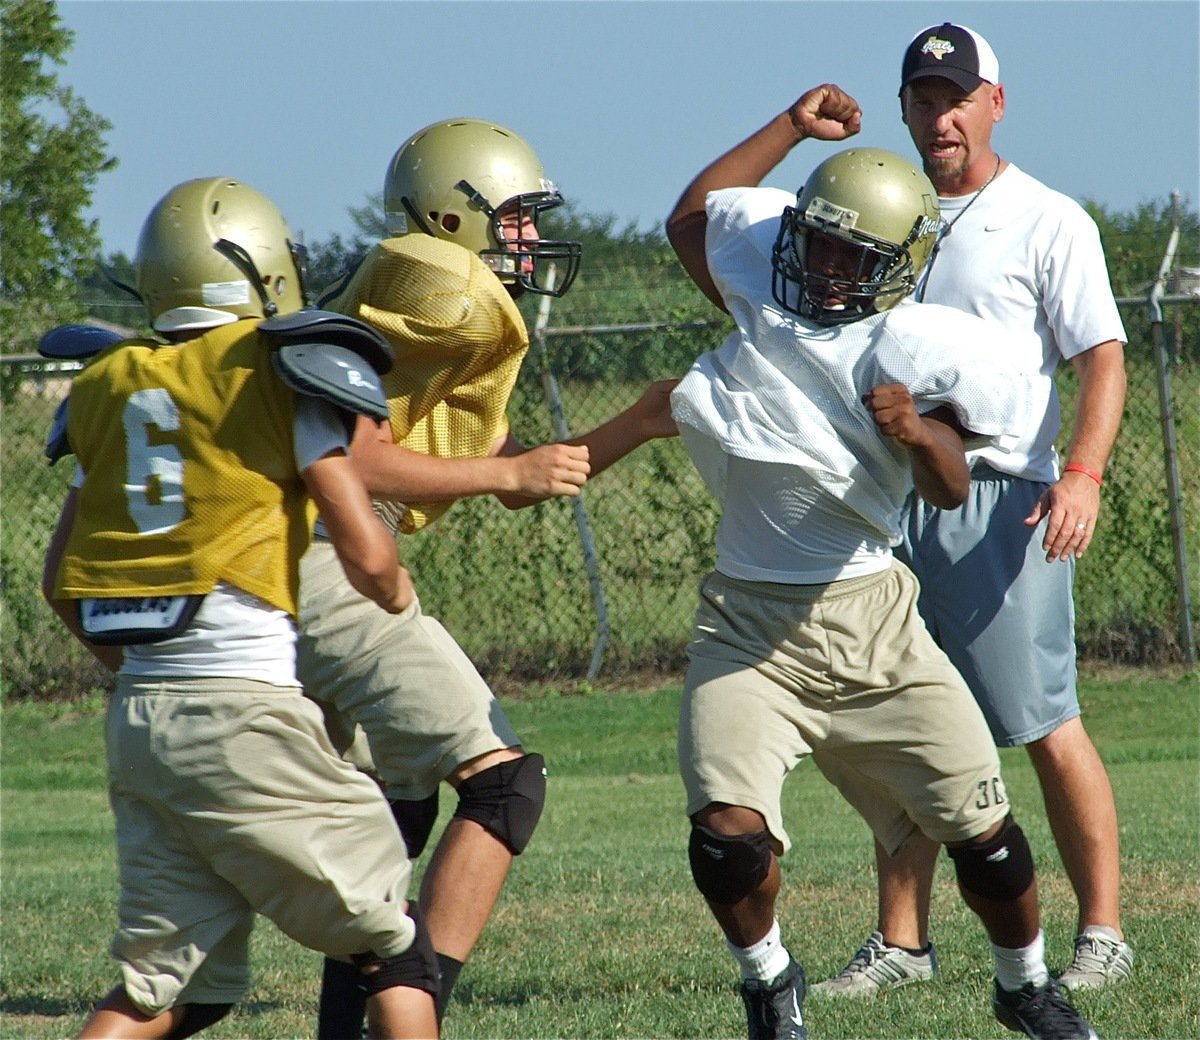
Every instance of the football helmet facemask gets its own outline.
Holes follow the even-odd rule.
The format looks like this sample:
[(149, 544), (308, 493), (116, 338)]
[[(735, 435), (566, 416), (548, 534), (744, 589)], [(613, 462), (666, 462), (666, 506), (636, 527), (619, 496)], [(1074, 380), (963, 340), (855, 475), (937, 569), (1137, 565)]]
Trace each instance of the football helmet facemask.
[(171, 189), (153, 208), (141, 229), (134, 262), (136, 292), (146, 307), (152, 327), (163, 333), (208, 328), (251, 316), (266, 317), (291, 313), (304, 307), (304, 247), (294, 243), (286, 221), (273, 203), (258, 191), (231, 177), (215, 177), (189, 180)]
[[(422, 233), (458, 244), (479, 255), (503, 283), (543, 295), (563, 296), (577, 275), (582, 249), (581, 242), (515, 237), (519, 233), (528, 234), (546, 211), (563, 204), (563, 196), (545, 176), (542, 164), (529, 145), (513, 131), (483, 120), (459, 118), (435, 123), (416, 133), (397, 150), (388, 167), (384, 183), (385, 222), (390, 235)], [(552, 282), (549, 264), (556, 265)]]
[[(913, 290), (942, 229), (936, 190), (923, 172), (898, 155), (881, 149), (853, 148), (837, 153), (818, 165), (797, 194), (796, 205), (785, 208), (772, 254), (772, 296), (782, 308), (818, 325), (842, 325), (891, 308)], [(816, 236), (828, 236), (841, 244), (819, 250), (824, 259), (836, 253), (840, 261), (810, 263), (810, 249)]]

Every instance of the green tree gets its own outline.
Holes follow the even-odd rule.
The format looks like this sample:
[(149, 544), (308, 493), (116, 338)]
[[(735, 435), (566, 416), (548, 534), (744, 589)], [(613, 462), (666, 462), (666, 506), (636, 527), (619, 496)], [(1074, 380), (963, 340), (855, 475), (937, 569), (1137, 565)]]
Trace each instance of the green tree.
[(61, 85), (54, 67), (63, 64), (74, 35), (62, 25), (55, 3), (47, 0), (0, 0), (0, 124), (3, 128), (3, 147), (0, 151), (0, 221), (4, 230), (4, 247), (0, 255), (0, 324), (5, 328), (5, 351), (31, 350), (38, 334), (49, 325), (79, 317), (77, 285), (93, 269), (100, 242), (95, 222), (83, 218), (98, 175), (116, 166), (116, 159), (107, 154), (104, 137), (111, 124), (90, 110), (71, 88)]

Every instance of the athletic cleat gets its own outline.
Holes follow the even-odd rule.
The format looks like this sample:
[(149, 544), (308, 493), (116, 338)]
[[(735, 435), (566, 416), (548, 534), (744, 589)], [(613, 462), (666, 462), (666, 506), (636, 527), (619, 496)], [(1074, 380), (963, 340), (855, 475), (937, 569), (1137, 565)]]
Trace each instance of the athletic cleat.
[(875, 930), (840, 973), (833, 977), (815, 984), (810, 988), (813, 994), (854, 997), (875, 995), (886, 989), (891, 989), (917, 982), (929, 981), (939, 974), (935, 949), (932, 942), (924, 954), (914, 955), (902, 948), (885, 944), (881, 933)]
[(808, 1036), (803, 1018), (802, 1010), (806, 987), (804, 971), (795, 960), (791, 960), (787, 969), (774, 979), (765, 981), (751, 979), (743, 980), (740, 992), (747, 1011), (749, 1040), (807, 1040)]
[(1127, 980), (1132, 976), (1133, 952), (1129, 944), (1110, 935), (1108, 929), (1088, 928), (1074, 940), (1074, 956), (1071, 963), (1057, 975), (1057, 980), (1061, 986), (1069, 990), (1075, 990), (1098, 987)]
[(1097, 1040), (1097, 1035), (1088, 1023), (1073, 1006), (1065, 993), (1054, 979), (1050, 979), (1040, 988), (1029, 982), (1017, 992), (1009, 992), (994, 984), (993, 1008), (997, 1020), (1006, 1027), (1036, 1040)]

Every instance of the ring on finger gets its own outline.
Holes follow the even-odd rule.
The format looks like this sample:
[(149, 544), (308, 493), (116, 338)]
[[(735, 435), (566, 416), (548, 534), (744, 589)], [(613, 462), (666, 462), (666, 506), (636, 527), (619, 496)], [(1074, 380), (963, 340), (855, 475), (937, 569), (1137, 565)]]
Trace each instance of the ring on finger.
[(1087, 522), (1080, 522), (1075, 525), (1077, 530), (1081, 531), (1086, 530), (1087, 526)]

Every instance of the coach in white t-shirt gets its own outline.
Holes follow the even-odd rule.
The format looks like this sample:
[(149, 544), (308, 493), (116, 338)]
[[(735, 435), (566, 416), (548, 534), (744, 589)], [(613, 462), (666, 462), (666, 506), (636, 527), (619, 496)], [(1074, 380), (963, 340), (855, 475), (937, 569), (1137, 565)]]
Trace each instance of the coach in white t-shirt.
[[(1040, 372), (1035, 401), (1040, 417), (1013, 452), (1001, 453), (985, 448), (971, 454), (972, 480), (968, 502), (955, 510), (941, 510), (912, 497), (906, 509), (902, 555), (922, 581), (921, 616), (977, 696), (998, 746), (1026, 746), (1042, 787), (1051, 828), (1079, 906), (1073, 958), (1059, 976), (1066, 988), (1096, 986), (1130, 977), (1133, 957), (1120, 926), (1118, 829), (1114, 798), (1104, 765), (1082, 724), (1077, 694), (1072, 587), (1075, 561), (1085, 553), (1097, 526), (1102, 478), (1119, 426), (1125, 396), (1124, 329), (1113, 297), (1096, 224), (1079, 205), (1001, 158), (991, 147), (992, 128), (1005, 116), (1005, 95), (995, 54), (978, 32), (948, 23), (919, 32), (904, 54), (900, 95), (903, 118), (935, 188), (947, 225), (916, 296), (995, 320), (1005, 326), (1009, 348)], [(928, 911), (937, 847), (919, 836), (890, 858), (876, 845), (880, 882), (879, 928), (838, 976), (813, 989), (853, 996), (932, 977), (937, 965), (928, 936)], [(1052, 376), (1065, 358), (1080, 378), (1076, 420), (1064, 459), (1054, 450), (1061, 414)]]

